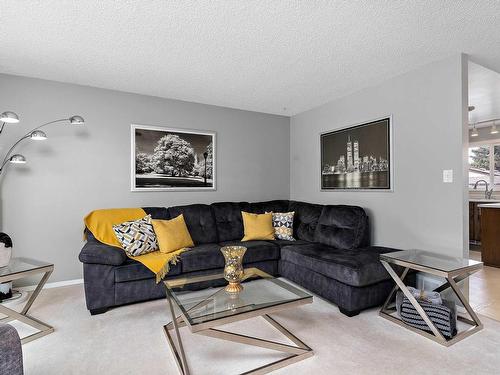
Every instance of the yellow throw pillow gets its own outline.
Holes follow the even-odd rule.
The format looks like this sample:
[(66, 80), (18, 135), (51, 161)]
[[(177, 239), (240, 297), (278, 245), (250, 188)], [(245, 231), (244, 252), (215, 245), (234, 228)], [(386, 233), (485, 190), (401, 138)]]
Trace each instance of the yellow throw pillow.
[(258, 214), (249, 213), (242, 211), (242, 215), (244, 228), (244, 236), (242, 241), (259, 240), (276, 240), (274, 235), (275, 231), (272, 222), (272, 213)]
[(173, 252), (184, 248), (193, 247), (194, 245), (183, 216), (182, 214), (171, 220), (152, 220), (152, 224), (156, 235), (160, 252), (165, 253)]

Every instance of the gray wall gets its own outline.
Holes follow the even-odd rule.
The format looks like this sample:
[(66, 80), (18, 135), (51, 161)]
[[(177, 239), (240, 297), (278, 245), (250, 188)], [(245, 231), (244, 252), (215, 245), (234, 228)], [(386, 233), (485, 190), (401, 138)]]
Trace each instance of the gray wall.
[[(0, 75), (0, 95), (1, 111), (10, 110), (17, 112), (23, 121), (16, 125), (8, 125), (0, 138), (2, 153), (18, 137), (41, 123), (76, 114), (82, 115), (87, 121), (84, 127), (73, 127), (63, 124), (55, 124), (45, 129), (49, 139), (43, 142), (25, 141), (17, 150), (30, 160), (24, 167), (9, 166), (1, 185), (2, 207), (2, 230), (13, 236), (15, 256), (31, 257), (56, 263), (50, 282), (80, 278), (82, 267), (77, 258), (82, 242), (83, 217), (91, 210), (110, 207), (168, 206), (183, 204), (246, 200), (251, 201), (285, 198), (289, 197), (289, 118), (119, 92), (94, 88), (14, 76)], [(131, 123), (183, 128), (212, 130), (217, 132), (217, 192), (130, 192), (130, 127)]]
[[(291, 199), (328, 204), (353, 204), (367, 208), (372, 220), (374, 244), (404, 248), (420, 248), (461, 256), (465, 250), (464, 245), (468, 238), (466, 232), (468, 215), (464, 215), (466, 204), (464, 153), (466, 146), (467, 64), (464, 56), (458, 55), (451, 58), (425, 66), (419, 69), (392, 79), (378, 86), (366, 89), (291, 118)], [(319, 133), (382, 117), (392, 114), (393, 122), (394, 164), (394, 192), (321, 192), (319, 184), (320, 157)], [(454, 182), (446, 184), (442, 182), (442, 169), (454, 169)]]

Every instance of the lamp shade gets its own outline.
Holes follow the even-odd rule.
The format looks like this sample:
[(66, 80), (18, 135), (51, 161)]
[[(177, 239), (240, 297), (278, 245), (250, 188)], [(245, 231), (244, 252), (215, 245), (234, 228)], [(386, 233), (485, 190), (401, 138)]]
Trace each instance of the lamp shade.
[(75, 125), (83, 125), (85, 122), (84, 118), (78, 115), (74, 115), (69, 118), (70, 124)]
[(6, 112), (1, 113), (0, 117), (0, 121), (2, 122), (9, 123), (17, 123), (19, 122), (19, 118), (17, 114), (13, 112), (9, 111), (4, 111)]
[(14, 164), (22, 164), (26, 163), (26, 159), (23, 155), (19, 154), (15, 154), (10, 157), (9, 161)]
[(30, 138), (33, 140), (46, 140), (47, 138), (47, 136), (43, 131), (39, 130), (35, 130), (30, 134)]

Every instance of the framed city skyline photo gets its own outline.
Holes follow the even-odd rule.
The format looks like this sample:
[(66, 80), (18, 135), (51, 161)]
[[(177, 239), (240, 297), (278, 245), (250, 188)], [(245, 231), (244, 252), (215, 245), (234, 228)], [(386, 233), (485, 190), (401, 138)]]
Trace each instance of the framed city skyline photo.
[(131, 191), (163, 191), (186, 190), (216, 190), (216, 133), (209, 131), (190, 130), (131, 124)]
[(392, 139), (391, 118), (387, 117), (358, 125), (324, 133), (320, 135), (321, 159), (321, 190), (392, 190)]

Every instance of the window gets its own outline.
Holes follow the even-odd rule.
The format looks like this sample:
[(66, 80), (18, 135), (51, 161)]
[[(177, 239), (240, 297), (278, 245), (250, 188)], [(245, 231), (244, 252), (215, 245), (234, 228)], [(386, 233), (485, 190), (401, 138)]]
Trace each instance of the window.
[(500, 190), (500, 144), (486, 144), (482, 145), (477, 145), (469, 148), (469, 188), (473, 189), (476, 183), (478, 183), (477, 189), (484, 190), (485, 186), (484, 182), (477, 182), (482, 180), (487, 181), (489, 189)]
[(494, 168), (493, 172), (494, 190), (500, 190), (500, 145), (494, 145)]

